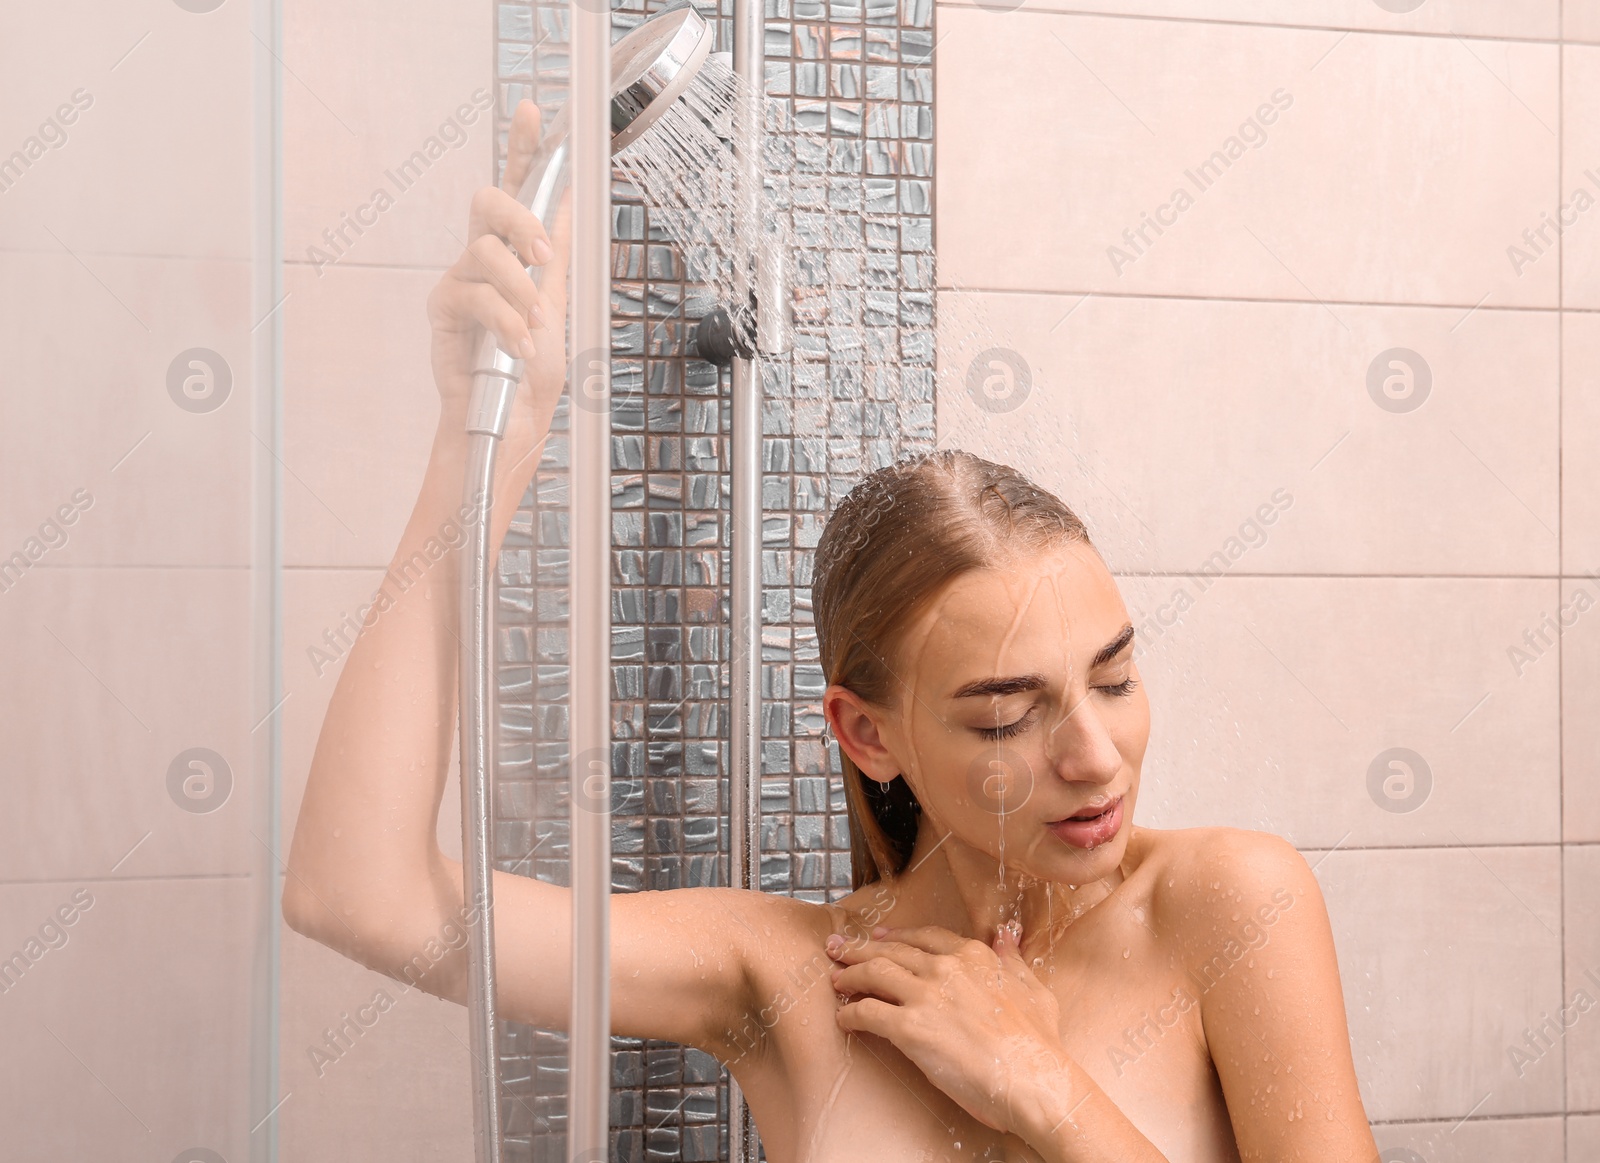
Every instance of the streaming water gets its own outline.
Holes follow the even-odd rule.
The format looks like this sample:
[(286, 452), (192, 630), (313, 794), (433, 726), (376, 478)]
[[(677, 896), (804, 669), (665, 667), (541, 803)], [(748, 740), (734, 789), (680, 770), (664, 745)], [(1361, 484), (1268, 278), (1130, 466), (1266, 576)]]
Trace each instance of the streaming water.
[[(713, 55), (680, 100), (616, 158), (619, 172), (632, 183), (683, 255), (691, 288), (684, 315), (696, 319), (713, 305), (748, 304), (751, 266), (758, 253), (764, 270), (781, 263), (794, 326), (790, 356), (764, 361), (769, 412), (795, 437), (795, 470), (826, 480), (824, 507), (831, 510), (858, 477), (933, 444), (934, 395), (933, 256), (929, 247), (902, 236), (902, 213), (927, 213), (920, 194), (901, 191), (907, 184), (888, 178), (862, 180), (858, 157), (853, 174), (839, 165), (848, 145), (830, 130), (830, 114), (813, 102), (762, 101), (762, 189), (739, 190), (733, 115), (753, 95), (744, 81)], [(735, 322), (749, 339), (750, 326), (734, 311)]]
[[(998, 831), (998, 887), (1001, 892), (1006, 891), (1006, 795), (1011, 779), (1011, 774), (1006, 765), (1005, 749), (1003, 743), (996, 741), (996, 759), (991, 763), (989, 780), (997, 785), (996, 791)], [(995, 702), (995, 727), (1003, 726), (998, 698)], [(1002, 916), (1002, 924), (1006, 918)]]
[[(712, 303), (747, 303), (752, 259), (760, 252), (763, 262), (787, 262), (793, 248), (784, 217), (770, 213), (763, 191), (740, 191), (735, 143), (738, 109), (755, 98), (747, 82), (732, 71), (722, 58), (713, 54), (704, 64), (689, 86), (648, 131), (619, 153), (615, 160), (677, 242), (684, 259), (688, 281), (704, 285)], [(742, 316), (735, 315), (735, 324), (745, 324)]]
[(835, 1110), (838, 1098), (850, 1073), (852, 1038), (847, 1036), (844, 1040), (844, 1050), (837, 1073), (831, 1085), (829, 1093), (821, 1111), (817, 1115), (805, 1149), (800, 1156), (802, 1163), (810, 1163)]

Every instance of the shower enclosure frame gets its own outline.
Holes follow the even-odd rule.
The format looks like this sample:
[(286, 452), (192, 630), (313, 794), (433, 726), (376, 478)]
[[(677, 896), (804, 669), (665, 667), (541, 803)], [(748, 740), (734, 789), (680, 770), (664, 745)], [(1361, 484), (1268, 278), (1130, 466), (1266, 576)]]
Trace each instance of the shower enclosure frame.
[[(783, 256), (756, 246), (756, 346), (750, 358), (735, 356), (732, 367), (730, 568), (729, 875), (732, 888), (760, 891), (761, 687), (761, 628), (762, 460), (761, 353), (785, 351), (790, 342), (788, 290), (782, 279)], [(748, 98), (736, 112), (736, 188), (742, 211), (735, 220), (753, 224), (763, 219), (752, 211), (762, 192), (761, 140), (765, 91), (765, 0), (734, 0), (733, 65)], [(739, 1085), (729, 1073), (729, 1163), (757, 1163), (761, 1156), (758, 1133)]]
[[(611, 12), (590, 0), (571, 0), (571, 78), (569, 91), (572, 204), (569, 391), (580, 392), (586, 406), (571, 408), (571, 562), (569, 610), (572, 957), (569, 1040), (567, 1156), (570, 1163), (599, 1163), (609, 1157), (610, 1026), (608, 905), (611, 888), (610, 658), (611, 438), (610, 411), (611, 289)], [(730, 577), (730, 882), (736, 887), (759, 891), (761, 531), (761, 352), (781, 353), (789, 346), (789, 307), (781, 256), (759, 241), (755, 245), (756, 344), (750, 358), (735, 357), (732, 370)], [(481, 712), (461, 729), (485, 758), (473, 779), (463, 753), (464, 890), (484, 903), (472, 942), (474, 989), (469, 989), (469, 1028), (473, 1036), (474, 1139), (478, 1163), (500, 1163), (499, 1067), (493, 1048), (494, 1014), (492, 859), (493, 692), (482, 692)], [(742, 223), (760, 222), (762, 105), (764, 98), (765, 0), (734, 0), (733, 66), (748, 94), (735, 110), (735, 186)], [(761, 1155), (755, 1127), (736, 1083), (730, 1078), (730, 1160), (753, 1163)], [(483, 574), (487, 608), (463, 612), (463, 658), (491, 637), (495, 572), (486, 560), (467, 563)]]
[(610, 329), (611, 44), (609, 7), (573, 0), (570, 101), (573, 149), (571, 299), (573, 360), (568, 391), (578, 392), (577, 375), (590, 375), (589, 353), (594, 353), (593, 374), (581, 394), (592, 406), (571, 409), (570, 735), (572, 927), (568, 1150), (570, 1163), (600, 1163), (609, 1157), (610, 1009), (609, 983), (610, 805)]

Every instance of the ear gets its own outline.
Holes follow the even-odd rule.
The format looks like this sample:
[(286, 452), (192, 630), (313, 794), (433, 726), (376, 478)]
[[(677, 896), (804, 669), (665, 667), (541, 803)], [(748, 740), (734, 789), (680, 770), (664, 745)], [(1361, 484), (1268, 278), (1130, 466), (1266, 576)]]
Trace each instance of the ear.
[(900, 763), (889, 751), (882, 738), (879, 724), (886, 714), (883, 710), (867, 703), (854, 693), (836, 683), (825, 690), (823, 707), (825, 716), (842, 750), (866, 776), (880, 782), (889, 782), (902, 772)]

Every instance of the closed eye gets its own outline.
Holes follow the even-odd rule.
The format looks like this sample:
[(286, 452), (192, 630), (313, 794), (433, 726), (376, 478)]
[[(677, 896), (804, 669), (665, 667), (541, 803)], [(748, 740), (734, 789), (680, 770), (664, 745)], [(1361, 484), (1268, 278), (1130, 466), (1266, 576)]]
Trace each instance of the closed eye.
[[(983, 737), (992, 740), (996, 740), (1013, 737), (1025, 729), (1032, 720), (1034, 708), (1030, 708), (1023, 716), (1011, 723), (990, 727), (979, 727), (973, 728)], [(1117, 684), (1103, 685), (1092, 688), (1118, 698), (1130, 696), (1139, 685), (1139, 680), (1130, 677)]]
[(1011, 723), (992, 727), (984, 727), (974, 728), (979, 734), (988, 739), (995, 740), (1012, 737), (1022, 731), (1032, 720), (1034, 708), (1030, 708), (1023, 716)]

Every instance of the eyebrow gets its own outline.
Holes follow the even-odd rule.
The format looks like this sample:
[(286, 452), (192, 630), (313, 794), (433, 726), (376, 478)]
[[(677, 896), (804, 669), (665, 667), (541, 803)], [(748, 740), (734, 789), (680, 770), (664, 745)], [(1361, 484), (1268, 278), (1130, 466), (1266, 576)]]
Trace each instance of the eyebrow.
[[(951, 697), (957, 699), (981, 695), (994, 696), (1004, 696), (1042, 689), (1048, 684), (1044, 675), (1031, 673), (1022, 675), (984, 678), (968, 682), (957, 689)], [(1130, 623), (1125, 625), (1115, 638), (1102, 647), (1096, 654), (1091, 664), (1091, 669), (1104, 665), (1126, 649), (1134, 638), (1134, 629)]]
[(1127, 623), (1115, 638), (1104, 646), (1095, 656), (1091, 664), (1091, 668), (1098, 667), (1110, 661), (1123, 651), (1132, 641), (1134, 637), (1134, 629), (1131, 623)]

